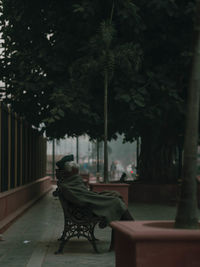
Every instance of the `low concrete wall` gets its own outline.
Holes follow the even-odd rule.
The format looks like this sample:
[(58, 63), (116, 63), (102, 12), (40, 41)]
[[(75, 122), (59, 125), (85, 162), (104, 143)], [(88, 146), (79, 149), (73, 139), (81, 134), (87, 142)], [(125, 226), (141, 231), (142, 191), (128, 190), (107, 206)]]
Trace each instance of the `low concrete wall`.
[[(149, 184), (135, 183), (131, 183), (129, 189), (129, 202), (133, 202), (156, 203), (163, 203), (175, 205), (176, 204), (180, 194), (180, 186), (176, 184)], [(197, 187), (197, 193), (198, 205), (200, 208), (200, 184), (198, 184)]]
[(52, 188), (51, 179), (51, 177), (45, 177), (40, 179), (39, 179), (31, 183), (11, 190), (1, 193), (0, 194), (0, 232), (1, 232), (6, 229), (6, 227), (22, 213), (28, 208), (32, 205), (40, 198)]
[(179, 191), (179, 187), (175, 184), (165, 184), (167, 185), (152, 184), (132, 183), (129, 188), (129, 201), (132, 202), (141, 202), (150, 203), (148, 202), (155, 203), (168, 203), (168, 204), (176, 202), (177, 200), (178, 195)]

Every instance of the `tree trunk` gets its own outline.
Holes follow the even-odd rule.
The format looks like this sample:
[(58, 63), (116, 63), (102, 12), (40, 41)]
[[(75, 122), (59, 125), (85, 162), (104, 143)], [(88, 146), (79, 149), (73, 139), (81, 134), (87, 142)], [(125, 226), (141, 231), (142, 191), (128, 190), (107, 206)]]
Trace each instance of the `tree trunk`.
[(108, 74), (106, 69), (105, 73), (104, 88), (104, 182), (107, 183), (108, 183), (108, 153), (107, 144), (108, 126), (108, 108), (107, 98), (108, 90)]
[(79, 163), (79, 138), (77, 135), (76, 140), (76, 161), (78, 165)]
[(101, 172), (100, 171), (100, 164), (99, 159), (100, 161), (99, 148), (99, 141), (98, 138), (96, 142), (97, 156), (97, 173)]
[(181, 189), (181, 193), (176, 217), (175, 226), (177, 228), (185, 228), (194, 229), (198, 228), (198, 218), (197, 195), (196, 166), (197, 162), (197, 153), (198, 135), (199, 113), (199, 107), (200, 77), (199, 73), (200, 67), (200, 0), (197, 0), (196, 3), (197, 7), (196, 12), (196, 18), (194, 32), (195, 41), (194, 46), (193, 63), (190, 82), (190, 85), (188, 89), (188, 100), (186, 118), (186, 123), (184, 145), (184, 152), (183, 173)]
[(55, 177), (55, 139), (53, 139), (52, 142), (52, 178), (54, 181)]
[(139, 136), (136, 140), (136, 173), (138, 176), (139, 163), (139, 159), (140, 149), (140, 145)]

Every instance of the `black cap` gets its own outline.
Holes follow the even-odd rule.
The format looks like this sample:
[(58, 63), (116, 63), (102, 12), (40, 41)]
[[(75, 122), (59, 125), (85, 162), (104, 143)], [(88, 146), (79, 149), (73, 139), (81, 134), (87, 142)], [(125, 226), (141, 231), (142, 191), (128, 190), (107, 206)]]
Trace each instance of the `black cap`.
[(62, 158), (62, 159), (57, 162), (56, 161), (56, 165), (59, 169), (63, 170), (61, 169), (64, 169), (64, 166), (66, 162), (69, 162), (74, 161), (74, 157), (73, 154), (69, 154), (71, 155), (67, 155)]

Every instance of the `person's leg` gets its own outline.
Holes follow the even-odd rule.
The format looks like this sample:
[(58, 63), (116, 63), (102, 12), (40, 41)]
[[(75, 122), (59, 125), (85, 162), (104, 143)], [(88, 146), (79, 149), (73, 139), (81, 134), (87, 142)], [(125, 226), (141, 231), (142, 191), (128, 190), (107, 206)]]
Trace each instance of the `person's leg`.
[[(130, 213), (128, 209), (122, 214), (122, 215), (120, 219), (120, 221), (134, 221), (134, 219)], [(109, 250), (110, 251), (114, 250), (114, 231), (112, 228), (111, 238), (111, 242)]]
[(111, 235), (111, 239), (109, 251), (113, 251), (114, 249), (114, 230), (112, 229)]
[(128, 209), (122, 214), (122, 215), (120, 220), (123, 221), (134, 221), (134, 219), (130, 213)]

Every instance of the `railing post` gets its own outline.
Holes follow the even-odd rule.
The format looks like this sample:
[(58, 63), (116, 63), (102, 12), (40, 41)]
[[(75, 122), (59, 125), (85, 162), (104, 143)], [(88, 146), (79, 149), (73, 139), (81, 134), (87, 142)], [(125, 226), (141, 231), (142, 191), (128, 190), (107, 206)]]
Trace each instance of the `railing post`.
[(14, 145), (15, 149), (14, 162), (15, 169), (14, 171), (15, 175), (14, 182), (14, 187), (17, 187), (17, 179), (18, 163), (18, 144), (17, 146), (18, 142), (18, 134), (17, 130), (18, 126), (18, 118), (16, 113), (14, 113), (14, 124), (15, 130)]
[(7, 107), (8, 119), (8, 190), (10, 189), (11, 185), (11, 113), (9, 109)]
[(2, 143), (1, 145), (2, 138), (2, 134), (1, 136), (2, 130), (2, 118), (1, 120), (2, 116), (2, 106), (0, 101), (0, 193), (2, 190), (1, 186), (2, 184), (2, 170), (1, 166), (2, 168), (1, 163), (2, 148)]
[(22, 120), (20, 117), (20, 173), (19, 171), (20, 179), (20, 185), (22, 185), (22, 181), (24, 180), (22, 180), (23, 172), (23, 129)]

